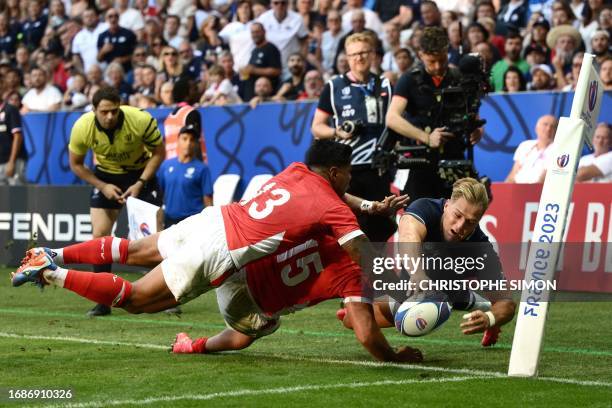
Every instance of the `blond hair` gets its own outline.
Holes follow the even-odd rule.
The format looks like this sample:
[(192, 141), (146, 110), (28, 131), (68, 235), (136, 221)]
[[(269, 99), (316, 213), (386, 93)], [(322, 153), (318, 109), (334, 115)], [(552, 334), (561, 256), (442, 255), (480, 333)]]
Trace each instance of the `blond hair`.
[(220, 65), (214, 64), (208, 69), (208, 73), (210, 76), (215, 75), (217, 75), (223, 78), (225, 74), (225, 73), (223, 69)]
[(478, 205), (482, 207), (483, 212), (487, 210), (489, 203), (489, 199), (485, 185), (473, 178), (463, 178), (456, 181), (453, 185), (451, 200), (455, 201), (463, 197), (468, 203)]
[(345, 50), (351, 44), (357, 42), (364, 42), (373, 47), (375, 46), (375, 41), (371, 33), (367, 32), (360, 32), (362, 33), (357, 33), (353, 34), (348, 37), (347, 38), (345, 42)]

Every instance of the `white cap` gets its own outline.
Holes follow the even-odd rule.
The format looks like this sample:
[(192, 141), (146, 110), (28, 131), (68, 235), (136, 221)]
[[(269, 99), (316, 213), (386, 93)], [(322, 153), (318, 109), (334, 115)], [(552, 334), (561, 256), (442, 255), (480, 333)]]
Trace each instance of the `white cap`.
[(553, 77), (553, 73), (551, 68), (548, 65), (544, 64), (537, 64), (539, 65), (534, 65), (530, 70), (531, 75), (533, 75), (536, 70), (540, 70), (545, 72), (549, 77)]

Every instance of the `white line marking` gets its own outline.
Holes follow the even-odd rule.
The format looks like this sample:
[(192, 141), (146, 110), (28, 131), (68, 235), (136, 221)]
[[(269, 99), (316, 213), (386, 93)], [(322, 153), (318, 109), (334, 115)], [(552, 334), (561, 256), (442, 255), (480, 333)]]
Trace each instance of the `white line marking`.
[[(496, 378), (508, 378), (507, 374), (503, 372), (487, 371), (462, 368), (446, 368), (442, 367), (413, 364), (405, 364), (386, 362), (327, 359), (296, 356), (289, 356), (256, 352), (246, 352), (241, 353), (285, 360), (311, 362), (327, 364), (352, 365), (370, 367), (390, 367), (407, 370), (416, 370), (438, 372), (452, 374), (457, 374), (474, 375), (479, 377)], [(578, 380), (569, 378), (549, 377), (536, 377), (535, 380), (563, 383), (584, 386), (591, 386), (612, 387), (612, 383), (606, 382)]]
[[(415, 370), (437, 372), (451, 374), (458, 374), (492, 378), (508, 378), (506, 373), (500, 372), (468, 369), (466, 368), (449, 368), (412, 364), (404, 364), (384, 362), (315, 358), (317, 357), (290, 356), (257, 352), (244, 352), (243, 350), (240, 354), (272, 358), (289, 361), (300, 361), (327, 364), (350, 365), (378, 368), (387, 368), (391, 367), (406, 370)], [(0, 332), (0, 337), (40, 340), (61, 341), (73, 342), (87, 344), (113, 345), (162, 350), (169, 350), (171, 345), (165, 346), (156, 344), (110, 341), (74, 337), (27, 335), (23, 335), (12, 333)], [(536, 380), (570, 384), (584, 386), (589, 386), (612, 387), (612, 383), (599, 381), (579, 380), (569, 378), (549, 377), (537, 377)]]
[(0, 332), (0, 337), (11, 338), (16, 338), (38, 340), (63, 341), (90, 344), (128, 346), (142, 348), (165, 350), (169, 350), (171, 345), (165, 346), (155, 344), (139, 343), (126, 342), (110, 341), (72, 337), (55, 336), (21, 335), (12, 333)]
[(234, 391), (218, 392), (207, 394), (189, 394), (169, 396), (153, 397), (144, 399), (112, 400), (93, 401), (84, 403), (72, 403), (47, 405), (41, 408), (53, 408), (57, 407), (70, 408), (88, 408), (103, 407), (121, 405), (140, 405), (151, 404), (161, 402), (171, 402), (183, 400), (205, 401), (220, 398), (252, 396), (271, 394), (283, 394), (307, 391), (315, 391), (346, 388), (350, 389), (379, 386), (434, 383), (459, 382), (482, 378), (477, 376), (469, 376), (467, 377), (450, 377), (438, 379), (418, 380), (414, 379), (408, 380), (385, 380), (370, 382), (361, 382), (330, 384), (317, 384), (289, 387), (283, 387), (263, 389), (243, 389)]

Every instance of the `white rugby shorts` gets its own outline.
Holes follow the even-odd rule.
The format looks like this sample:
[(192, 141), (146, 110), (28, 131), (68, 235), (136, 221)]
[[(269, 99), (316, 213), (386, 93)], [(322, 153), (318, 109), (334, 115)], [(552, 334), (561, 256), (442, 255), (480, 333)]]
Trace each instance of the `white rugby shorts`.
[(223, 220), (220, 207), (207, 207), (200, 213), (192, 216), (180, 222), (161, 232), (158, 239), (158, 249), (163, 259), (161, 265), (164, 278), (167, 285), (178, 302), (185, 303), (219, 285), (226, 278), (234, 272), (235, 268), (229, 253)]
[(225, 280), (223, 285), (216, 289), (217, 300), (220, 311), (225, 321), (227, 326), (241, 333), (251, 337), (258, 338), (266, 336), (275, 332), (280, 325), (280, 318), (269, 316), (263, 313), (252, 297), (248, 288), (244, 269)]

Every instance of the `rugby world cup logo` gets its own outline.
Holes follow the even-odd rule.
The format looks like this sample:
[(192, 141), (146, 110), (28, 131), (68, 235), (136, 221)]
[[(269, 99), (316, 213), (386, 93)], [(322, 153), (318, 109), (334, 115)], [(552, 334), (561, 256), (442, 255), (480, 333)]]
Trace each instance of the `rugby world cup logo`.
[(557, 158), (557, 165), (561, 168), (562, 168), (566, 167), (569, 162), (569, 154), (565, 154), (560, 156)]
[(139, 227), (139, 228), (141, 232), (144, 236), (148, 236), (152, 234), (151, 233), (149, 227), (147, 223), (141, 223)]
[(590, 85), (589, 87), (588, 104), (589, 111), (593, 111), (595, 107), (597, 99), (598, 88), (598, 84), (596, 80), (593, 80)]

